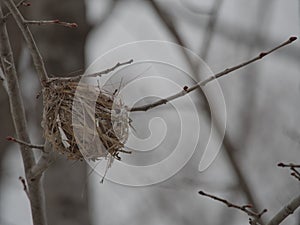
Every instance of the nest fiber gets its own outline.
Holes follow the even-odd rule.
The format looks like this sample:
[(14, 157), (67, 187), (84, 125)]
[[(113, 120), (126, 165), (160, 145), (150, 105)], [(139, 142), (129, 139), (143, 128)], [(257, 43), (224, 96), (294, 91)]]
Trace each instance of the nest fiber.
[(97, 160), (103, 157), (112, 156), (120, 160), (119, 153), (124, 151), (124, 144), (128, 137), (129, 120), (128, 115), (120, 99), (116, 98), (114, 94), (101, 90), (96, 86), (65, 80), (55, 79), (46, 84), (43, 91), (44, 103), (43, 121), (44, 135), (46, 139), (50, 142), (55, 150), (65, 155), (70, 159), (76, 160), (80, 160), (84, 158), (91, 160)]

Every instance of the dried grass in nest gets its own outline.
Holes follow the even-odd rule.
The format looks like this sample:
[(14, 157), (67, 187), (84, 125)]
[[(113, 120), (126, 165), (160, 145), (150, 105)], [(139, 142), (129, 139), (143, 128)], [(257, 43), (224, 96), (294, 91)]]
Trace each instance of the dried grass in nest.
[[(96, 86), (92, 86), (87, 84), (83, 84), (69, 80), (56, 79), (48, 82), (43, 91), (44, 102), (43, 125), (45, 138), (52, 144), (54, 149), (65, 155), (70, 159), (77, 160), (82, 160), (84, 157), (90, 160), (97, 160), (102, 157), (112, 156), (120, 160), (119, 152), (125, 152), (124, 145), (128, 137), (129, 119), (121, 101), (116, 99), (115, 95), (104, 91), (99, 91)], [(92, 146), (95, 137), (101, 140), (101, 146), (96, 147)], [(76, 139), (76, 135), (73, 128), (85, 135)], [(75, 103), (83, 107), (72, 108)], [(72, 119), (77, 118), (75, 123)]]

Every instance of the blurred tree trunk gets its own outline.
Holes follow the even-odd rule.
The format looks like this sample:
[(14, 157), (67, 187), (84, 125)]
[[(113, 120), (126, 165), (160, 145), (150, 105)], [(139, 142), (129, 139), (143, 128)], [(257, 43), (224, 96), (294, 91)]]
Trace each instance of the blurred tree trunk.
[[(50, 76), (53, 75), (58, 76), (69, 75), (72, 71), (83, 70), (85, 67), (84, 50), (86, 38), (90, 28), (86, 20), (85, 1), (81, 0), (74, 1), (70, 0), (61, 1), (57, 0), (48, 0), (38, 1), (36, 0), (32, 2), (31, 12), (29, 12), (27, 17), (31, 19), (38, 20), (57, 19), (68, 22), (76, 22), (79, 27), (74, 29), (55, 25), (31, 27), (42, 55), (45, 62), (46, 68)], [(48, 224), (53, 225), (85, 225), (90, 224), (88, 209), (87, 194), (82, 195), (86, 182), (86, 166), (85, 162), (79, 162), (75, 163), (67, 161), (66, 157), (61, 157), (45, 172), (44, 182), (46, 198), (46, 205)]]

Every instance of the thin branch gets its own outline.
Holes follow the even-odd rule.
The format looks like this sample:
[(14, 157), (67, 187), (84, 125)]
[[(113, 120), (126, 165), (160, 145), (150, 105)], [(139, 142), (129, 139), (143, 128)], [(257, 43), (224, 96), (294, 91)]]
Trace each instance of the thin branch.
[(61, 77), (49, 78), (48, 82), (51, 82), (57, 80), (77, 81), (78, 81), (82, 78), (91, 77), (101, 77), (101, 76), (109, 73), (112, 72), (118, 68), (133, 63), (133, 59), (132, 59), (125, 62), (119, 62), (112, 67), (99, 72), (94, 73), (90, 74), (76, 76), (70, 77)]
[(299, 164), (295, 164), (291, 163), (287, 164), (281, 162), (280, 164), (279, 162), (277, 166), (280, 167), (285, 168), (289, 168), (291, 170), (291, 174), (290, 175), (297, 179), (299, 182), (300, 180), (300, 172), (296, 169), (298, 168), (299, 170), (300, 166)]
[(157, 101), (153, 103), (141, 106), (131, 108), (128, 110), (132, 112), (137, 111), (146, 111), (148, 110), (167, 103), (172, 101), (189, 93), (190, 92), (195, 90), (204, 86), (210, 82), (215, 80), (228, 74), (244, 67), (259, 60), (277, 50), (285, 46), (290, 44), (298, 38), (296, 37), (290, 37), (289, 39), (281, 44), (270, 50), (265, 52), (262, 52), (257, 56), (247, 61), (232, 67), (226, 69), (222, 71), (217, 73), (210, 77), (204, 80), (199, 82), (195, 85), (189, 88), (185, 89), (184, 89), (178, 93)]
[[(17, 74), (12, 51), (9, 40), (5, 22), (3, 20), (0, 24), (0, 33), (1, 43), (0, 47), (1, 63), (7, 86), (7, 91), (10, 104), (10, 108), (12, 117), (14, 124), (15, 129), (18, 139), (24, 140), (25, 142), (30, 143), (29, 135), (27, 128), (26, 119), (23, 101), (21, 97), (20, 89), (17, 77)], [(39, 179), (31, 182), (28, 178), (31, 169), (35, 164), (35, 160), (34, 155), (32, 151), (29, 147), (24, 145), (20, 145), (22, 157), (24, 168), (29, 190), (29, 196), (33, 221), (35, 225), (46, 225), (45, 207), (44, 203), (43, 192), (43, 188)], [(2, 10), (0, 5), (0, 17), (2, 17)]]
[(242, 206), (234, 204), (225, 199), (219, 197), (206, 193), (203, 191), (199, 191), (198, 193), (203, 196), (208, 197), (214, 200), (224, 203), (224, 204), (228, 206), (226, 207), (233, 208), (237, 209), (245, 213), (253, 219), (250, 219), (250, 224), (257, 224), (257, 222), (255, 222), (261, 218), (263, 214), (267, 212), (267, 209), (265, 209), (258, 213), (251, 210), (249, 209), (253, 208), (253, 206), (248, 204), (246, 205), (242, 205)]
[(29, 180), (32, 182), (38, 179), (42, 176), (43, 172), (51, 166), (55, 160), (54, 152), (53, 151), (46, 153), (44, 152), (39, 160), (35, 166), (33, 166), (29, 175)]
[(4, 0), (5, 3), (9, 9), (21, 31), (31, 54), (32, 56), (34, 65), (36, 70), (38, 74), (42, 85), (44, 85), (44, 82), (48, 80), (48, 76), (42, 58), (35, 42), (32, 34), (28, 27), (28, 25), (20, 12), (13, 1), (14, 0)]
[(6, 137), (6, 140), (15, 142), (28, 147), (32, 149), (35, 148), (33, 149), (38, 149), (44, 151), (44, 145), (34, 145), (30, 143), (25, 142), (23, 141), (10, 136)]
[(57, 19), (53, 20), (37, 20), (39, 21), (33, 20), (25, 20), (24, 23), (30, 25), (50, 25), (48, 24), (60, 25), (66, 27), (72, 28), (76, 28), (78, 27), (77, 23), (74, 23), (64, 22)]
[(279, 167), (287, 168), (285, 167), (292, 168), (300, 168), (300, 165), (298, 164), (290, 163), (286, 164), (288, 163), (283, 163), (281, 162), (276, 165)]
[[(27, 7), (31, 6), (31, 3), (30, 2), (26, 2), (26, 0), (21, 0), (20, 2), (16, 4), (16, 7), (19, 8), (20, 6), (24, 6)], [(2, 18), (5, 20), (9, 17), (8, 16), (12, 15), (11, 12), (9, 12), (5, 14)]]
[(300, 195), (299, 195), (296, 197), (290, 202), (281, 209), (270, 221), (267, 225), (277, 225), (281, 223), (284, 220), (290, 215), (294, 213), (294, 212), (300, 205)]

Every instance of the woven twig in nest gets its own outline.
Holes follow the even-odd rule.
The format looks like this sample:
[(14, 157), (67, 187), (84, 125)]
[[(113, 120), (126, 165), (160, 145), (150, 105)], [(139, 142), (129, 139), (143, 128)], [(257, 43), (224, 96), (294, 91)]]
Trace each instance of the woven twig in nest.
[(121, 101), (116, 98), (114, 94), (111, 94), (102, 90), (100, 92), (98, 87), (80, 83), (64, 79), (54, 79), (46, 84), (43, 91), (44, 99), (43, 125), (45, 138), (53, 145), (54, 149), (72, 159), (76, 160), (85, 158), (91, 160), (96, 160), (102, 157), (112, 156), (120, 160), (119, 152), (125, 152), (124, 145), (128, 137), (129, 119)]

